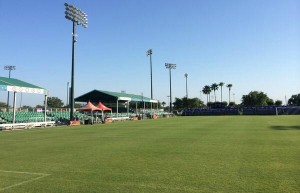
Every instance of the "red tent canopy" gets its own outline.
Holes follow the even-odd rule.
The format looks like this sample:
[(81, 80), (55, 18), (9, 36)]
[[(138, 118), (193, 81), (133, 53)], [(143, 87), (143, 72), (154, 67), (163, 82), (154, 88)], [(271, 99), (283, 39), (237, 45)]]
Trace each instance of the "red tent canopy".
[(101, 111), (103, 111), (107, 110), (111, 111), (112, 109), (107, 107), (100, 102), (99, 102), (97, 106)]
[(95, 106), (89, 101), (85, 106), (80, 108), (79, 110), (84, 111), (95, 111), (96, 110), (101, 111), (103, 110)]

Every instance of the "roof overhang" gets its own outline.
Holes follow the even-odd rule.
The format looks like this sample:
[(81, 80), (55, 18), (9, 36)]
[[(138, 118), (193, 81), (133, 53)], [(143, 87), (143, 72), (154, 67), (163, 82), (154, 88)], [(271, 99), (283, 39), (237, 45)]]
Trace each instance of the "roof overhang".
[(42, 94), (47, 95), (48, 93), (49, 92), (45, 89), (40, 87), (23, 81), (16, 79), (12, 78), (0, 77), (0, 91), (20, 92), (23, 93)]

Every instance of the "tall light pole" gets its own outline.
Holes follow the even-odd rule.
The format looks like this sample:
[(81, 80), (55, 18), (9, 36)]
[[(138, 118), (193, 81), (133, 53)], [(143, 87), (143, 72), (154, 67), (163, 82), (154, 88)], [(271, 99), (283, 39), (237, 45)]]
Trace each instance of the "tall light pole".
[(185, 72), (184, 76), (186, 79), (186, 98), (188, 98), (188, 94), (187, 83), (188, 74), (186, 73)]
[[(4, 66), (4, 70), (8, 70), (9, 72), (9, 79), (11, 75), (11, 73), (12, 70), (16, 70), (16, 66), (9, 65), (5, 65), (7, 66)], [(7, 103), (7, 113), (9, 110), (9, 92), (8, 90)]]
[[(167, 96), (168, 100), (169, 104), (170, 102), (170, 96)], [(171, 110), (170, 109), (170, 105), (169, 108), (169, 113)]]
[(172, 98), (171, 83), (171, 69), (176, 69), (176, 64), (166, 63), (165, 62), (165, 67), (170, 70), (169, 71), (170, 85), (170, 112), (172, 112)]
[(146, 53), (147, 56), (150, 56), (150, 70), (151, 84), (151, 99), (153, 99), (153, 93), (152, 78), (152, 49), (149, 49)]
[(72, 59), (71, 78), (71, 83), (70, 102), (70, 121), (74, 120), (74, 74), (75, 54), (75, 42), (77, 42), (76, 37), (76, 26), (78, 25), (82, 25), (85, 29), (87, 26), (87, 14), (72, 5), (66, 3), (64, 4), (66, 9), (65, 14), (65, 18), (71, 21), (72, 21), (73, 26), (72, 41)]

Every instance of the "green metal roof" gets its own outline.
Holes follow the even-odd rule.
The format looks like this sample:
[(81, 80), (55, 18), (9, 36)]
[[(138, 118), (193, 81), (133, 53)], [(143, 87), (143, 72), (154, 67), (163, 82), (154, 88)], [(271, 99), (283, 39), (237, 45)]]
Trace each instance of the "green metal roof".
[(94, 90), (92, 91), (87, 93), (76, 98), (75, 97), (75, 101), (80, 102), (88, 102), (86, 101), (97, 102), (104, 101), (111, 102), (115, 102), (116, 100), (123, 101), (145, 102), (150, 102), (155, 103), (159, 102), (157, 100), (153, 100), (149, 98), (142, 95), (130, 94), (122, 92), (100, 91), (102, 90)]
[(47, 90), (41, 87), (34, 85), (30, 83), (13, 78), (0, 77), (0, 91), (4, 91), (21, 92), (26, 93), (43, 94), (47, 94)]

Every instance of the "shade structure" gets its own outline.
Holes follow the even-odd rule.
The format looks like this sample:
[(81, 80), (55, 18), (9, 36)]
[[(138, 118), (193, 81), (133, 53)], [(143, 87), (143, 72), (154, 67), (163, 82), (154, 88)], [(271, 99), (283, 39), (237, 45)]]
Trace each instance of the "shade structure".
[(41, 94), (45, 95), (45, 99), (44, 118), (44, 122), (46, 122), (46, 116), (47, 102), (47, 98), (48, 92), (47, 90), (43, 88), (24, 81), (18, 79), (12, 78), (0, 77), (0, 91), (5, 91), (12, 92), (14, 93), (13, 112), (13, 124), (15, 124), (16, 108), (16, 94), (19, 93), (24, 93)]
[(47, 95), (48, 91), (47, 90), (43, 88), (32, 84), (18, 79), (12, 78), (0, 77), (0, 91), (1, 91), (20, 92), (25, 93), (42, 94)]
[(101, 111), (103, 111), (101, 109), (95, 106), (89, 101), (87, 104), (79, 109), (81, 111), (98, 111), (96, 110)]
[(105, 91), (97, 90), (93, 90), (80, 96), (76, 98), (75, 99), (76, 102), (84, 102), (89, 101), (94, 102), (98, 102), (100, 101), (110, 103), (117, 101), (115, 100), (122, 101), (139, 102), (143, 102), (158, 103), (158, 100), (154, 100), (149, 98), (142, 95), (138, 95), (125, 93), (121, 92), (122, 93), (117, 92)]
[(99, 102), (97, 106), (100, 110), (101, 108), (101, 111), (106, 111), (104, 110), (112, 111), (112, 109), (108, 107), (106, 107), (103, 103)]
[[(81, 102), (90, 101), (96, 103), (100, 101), (107, 103), (115, 103), (116, 105), (116, 113), (118, 118), (119, 112), (119, 102), (129, 104), (129, 102), (141, 102), (145, 104), (146, 103), (156, 103), (158, 109), (158, 100), (156, 100), (143, 96), (143, 94), (141, 95), (129, 94), (124, 92), (118, 93), (120, 92), (114, 92), (97, 90), (93, 90), (89, 92), (76, 98), (75, 99), (76, 102)], [(129, 105), (127, 105), (127, 114), (129, 114)], [(152, 104), (151, 107), (152, 109)]]
[(99, 102), (97, 106), (100, 110), (101, 108), (102, 114), (102, 121), (106, 121), (104, 119), (104, 113), (102, 113), (106, 110), (111, 111), (111, 117), (112, 115), (112, 109), (110, 108), (105, 106), (105, 105), (100, 102)]

